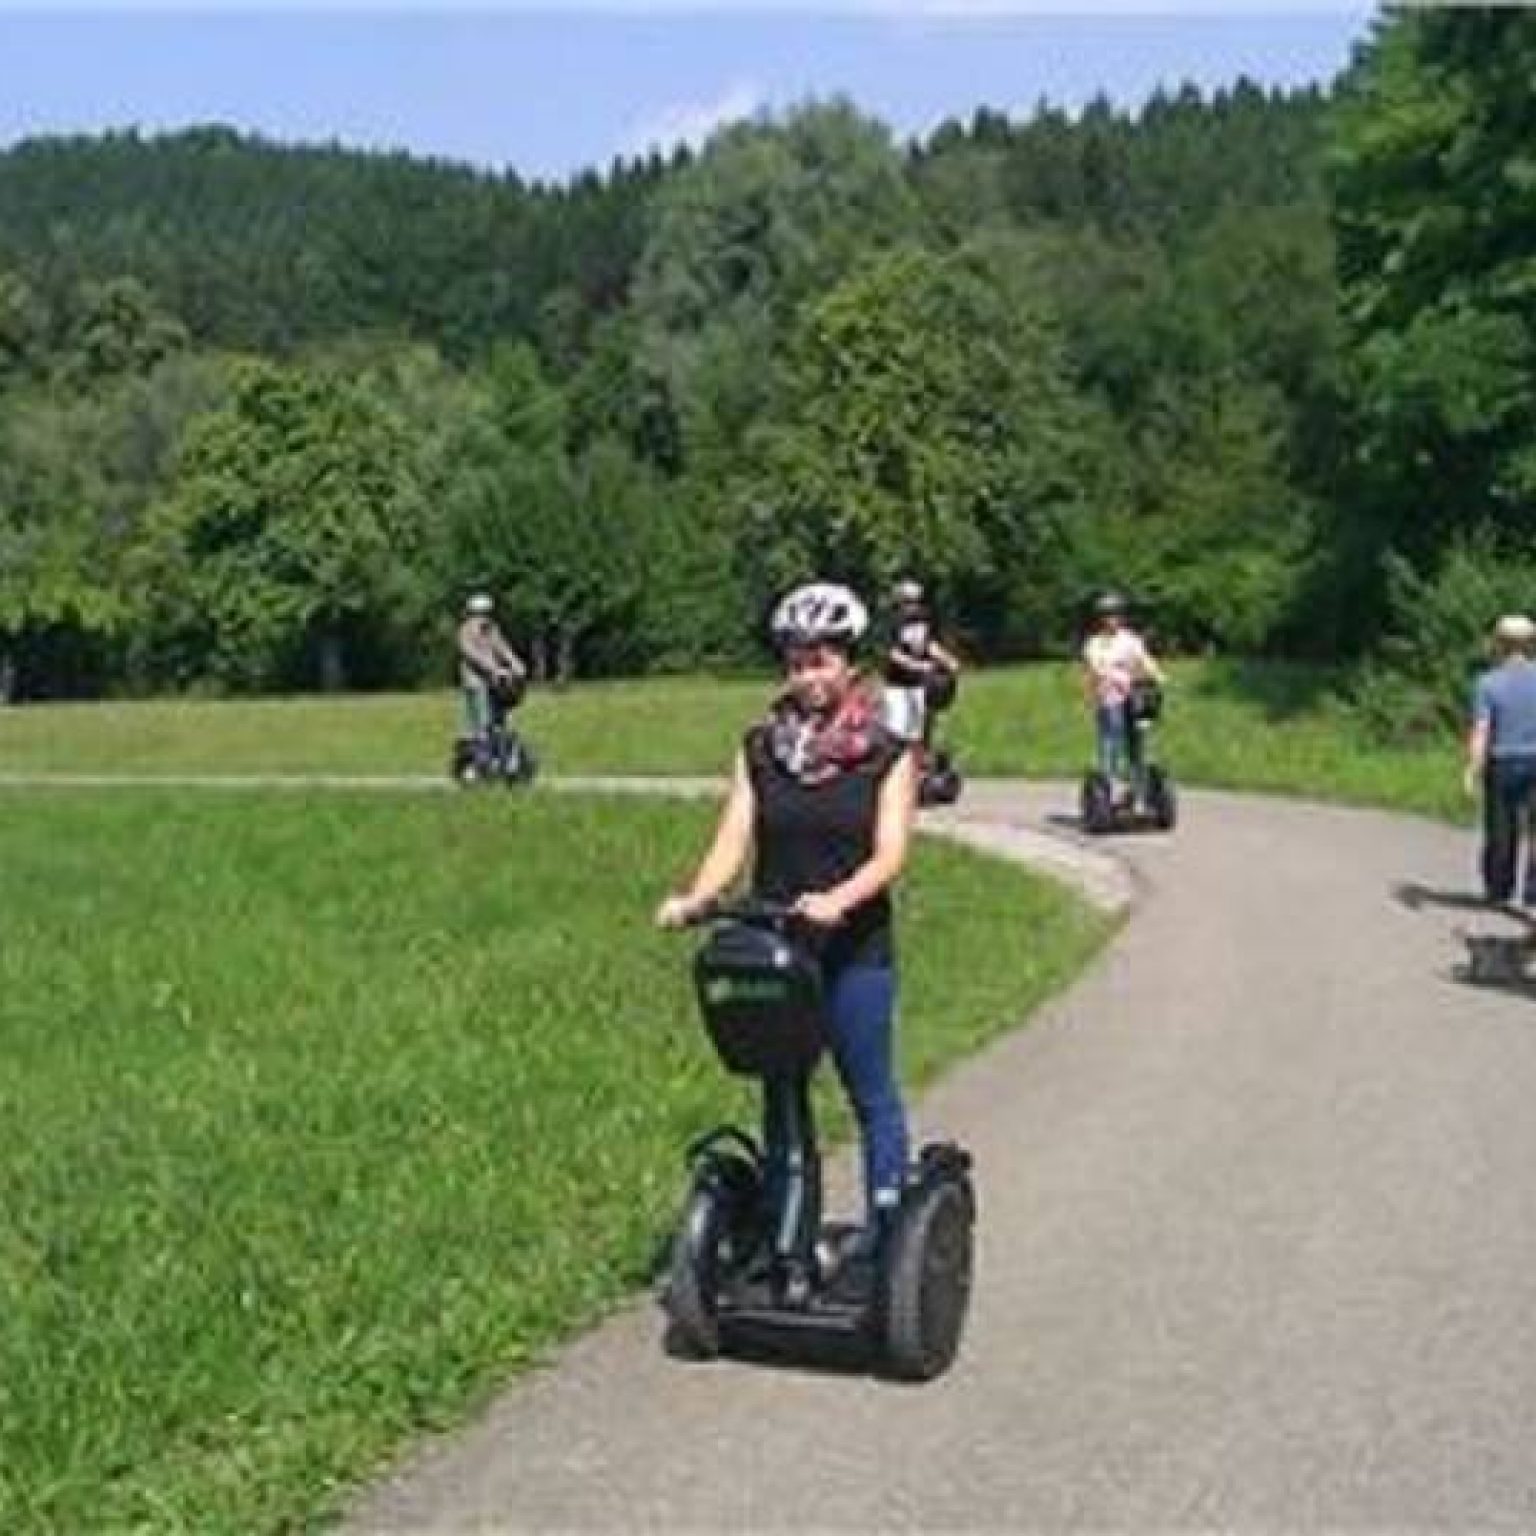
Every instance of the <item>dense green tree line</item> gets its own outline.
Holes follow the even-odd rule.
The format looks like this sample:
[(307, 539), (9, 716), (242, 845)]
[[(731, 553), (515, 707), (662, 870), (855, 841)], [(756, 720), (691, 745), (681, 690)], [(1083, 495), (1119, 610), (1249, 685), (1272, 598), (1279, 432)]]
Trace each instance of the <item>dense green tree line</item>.
[(1405, 10), (1392, 17), (1342, 85), (1332, 118), (1327, 167), (1338, 240), (1341, 305), (1347, 330), (1344, 440), (1332, 540), (1342, 590), (1357, 594), (1361, 612), (1386, 612), (1369, 698), (1388, 729), (1410, 729), (1426, 717), (1445, 723), (1465, 709), (1465, 679), (1492, 612), (1536, 608), (1536, 142), (1536, 11), (1468, 8)]
[(724, 129), (700, 153), (622, 163), (554, 187), (398, 155), (282, 147), (222, 130), (31, 141), (0, 155), (0, 688), (40, 694), (124, 688), (385, 685), (443, 678), (448, 624), (465, 588), (489, 584), (541, 670), (559, 674), (739, 663), (753, 657), (752, 625), (778, 585), (816, 569), (880, 589), (899, 571), (925, 574), (966, 644), (988, 656), (1048, 651), (1072, 640), (1085, 593), (1110, 580), (1135, 592), (1168, 645), (1337, 654), (1389, 637), (1401, 657), (1414, 611), (1529, 536), (1536, 444), (1530, 381), (1536, 301), (1536, 176), (1530, 154), (1536, 19), (1519, 12), (1413, 12), (1385, 17), (1334, 91), (1161, 93), (1136, 111), (977, 113), (910, 145), (838, 101)]

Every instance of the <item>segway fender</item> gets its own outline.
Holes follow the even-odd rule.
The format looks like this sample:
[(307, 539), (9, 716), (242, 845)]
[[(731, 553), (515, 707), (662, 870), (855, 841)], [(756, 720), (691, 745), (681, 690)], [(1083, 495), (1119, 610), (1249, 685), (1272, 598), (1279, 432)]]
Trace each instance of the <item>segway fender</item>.
[(762, 1154), (757, 1144), (749, 1134), (732, 1125), (721, 1125), (694, 1140), (685, 1152), (686, 1161), (693, 1173), (695, 1185), (710, 1180), (731, 1193), (741, 1193), (757, 1185), (761, 1178)]
[(963, 1190), (971, 1217), (975, 1218), (976, 1204), (974, 1185), (970, 1175), (974, 1160), (969, 1151), (952, 1141), (925, 1144), (920, 1150), (917, 1162), (909, 1172), (907, 1191), (923, 1190), (941, 1183), (954, 1183)]

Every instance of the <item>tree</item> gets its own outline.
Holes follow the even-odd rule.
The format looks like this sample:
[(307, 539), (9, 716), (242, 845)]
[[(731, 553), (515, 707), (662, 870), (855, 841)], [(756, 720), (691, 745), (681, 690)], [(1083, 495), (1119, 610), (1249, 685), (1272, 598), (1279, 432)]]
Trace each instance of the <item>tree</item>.
[(159, 308), (143, 285), (130, 277), (86, 286), (81, 296), (63, 371), (71, 382), (89, 387), (126, 373), (144, 374), (169, 355), (185, 346), (188, 338), (184, 326)]
[(148, 669), (186, 682), (206, 678), (232, 688), (259, 688), (313, 677), (331, 688), (346, 681), (351, 663), (365, 658), (368, 627), (390, 623), (404, 573), (419, 542), (420, 514), (407, 432), (357, 381), (252, 363), (240, 375), (230, 404), (195, 423), (167, 497), (152, 510), (136, 562), (143, 633), (141, 659)]
[(1070, 528), (1071, 560), (1079, 574), (1078, 592), (1106, 586), (1124, 587), (1149, 611), (1166, 640), (1189, 646), (1211, 644), (1243, 652), (1260, 650), (1287, 618), (1308, 566), (1314, 526), (1311, 506), (1287, 473), (1287, 411), (1277, 393), (1230, 377), (1198, 393), (1169, 390), (1149, 414), (1133, 449), (1137, 472), (1118, 500), (1104, 500)]
[(1067, 379), (1050, 317), (1022, 244), (994, 238), (947, 257), (909, 248), (873, 258), (804, 312), (792, 356), (789, 410), (763, 433), (760, 466), (743, 491), (760, 578), (776, 589), (815, 570), (881, 589), (903, 572), (916, 572), (950, 594), (964, 588), (978, 600), (1008, 581), (1011, 568), (1032, 562), (1080, 491), (1082, 466), (1075, 458), (1083, 443), (1081, 407)]
[(779, 123), (738, 123), (716, 134), (694, 165), (659, 191), (648, 241), (637, 272), (633, 304), (639, 326), (638, 355), (642, 375), (658, 380), (677, 415), (685, 462), (703, 457), (728, 460), (773, 396), (777, 346), (801, 300), (827, 289), (869, 251), (907, 237), (919, 223), (920, 211), (887, 130), (842, 102), (804, 108)]
[(115, 669), (130, 612), (124, 558), (139, 529), (145, 507), (159, 492), (167, 465), (187, 421), (220, 400), (224, 387), (225, 369), (219, 357), (177, 355), (143, 375), (129, 375), (90, 393), (32, 385), (15, 390), (0, 421), (0, 652), (0, 692), (34, 694), (73, 694), (103, 683)]
[(45, 345), (47, 318), (42, 306), (29, 284), (17, 274), (0, 270), (0, 392), (18, 380), (39, 372)]
[(655, 494), (647, 473), (618, 441), (603, 436), (571, 450), (565, 397), (546, 379), (531, 348), (522, 345), (497, 352), (484, 374), (481, 399), (464, 420), (454, 447), (455, 477), (446, 497), (445, 538), (440, 557), (448, 590), (484, 585), (494, 590), (514, 632), (526, 635), (536, 674), (564, 682), (576, 674), (584, 646), (601, 649), (635, 608), (643, 576), (641, 557)]
[(47, 692), (50, 684), (64, 685), (68, 679), (45, 676), (45, 669), (27, 665), (43, 636), (64, 631), (88, 642), (110, 638), (121, 618), (117, 595), (99, 545), (89, 468), (75, 473), (59, 454), (57, 445), (35, 435), (36, 418), (26, 423), (12, 418), (0, 449), (0, 664), (0, 702), (9, 702), (21, 692)]
[(1346, 314), (1354, 352), (1353, 403), (1359, 444), (1358, 489), (1375, 515), (1379, 538), (1426, 566), (1453, 537), (1477, 527), (1513, 532), (1528, 521), (1536, 484), (1536, 405), (1529, 386), (1536, 355), (1536, 162), (1530, 132), (1536, 62), (1536, 16), (1527, 10), (1466, 9), (1392, 11), (1381, 21), (1344, 84), (1333, 116), (1329, 160)]

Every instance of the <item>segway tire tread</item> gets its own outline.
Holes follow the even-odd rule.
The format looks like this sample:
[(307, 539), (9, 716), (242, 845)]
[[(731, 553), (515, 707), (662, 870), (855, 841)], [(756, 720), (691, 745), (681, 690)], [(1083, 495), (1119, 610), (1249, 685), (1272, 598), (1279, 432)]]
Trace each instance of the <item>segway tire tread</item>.
[(883, 1285), (883, 1368), (892, 1379), (918, 1382), (931, 1380), (949, 1368), (957, 1354), (968, 1307), (972, 1274), (973, 1219), (971, 1203), (961, 1183), (947, 1180), (920, 1188), (904, 1211), (892, 1238)]
[(667, 1345), (670, 1351), (699, 1361), (717, 1358), (721, 1345), (715, 1257), (724, 1217), (719, 1193), (707, 1187), (696, 1189), (688, 1203), (672, 1245), (662, 1302), (668, 1321)]
[(1083, 781), (1081, 793), (1081, 817), (1084, 830), (1090, 835), (1097, 836), (1105, 834), (1113, 830), (1115, 818), (1113, 799), (1113, 786), (1105, 775), (1096, 771), (1088, 774)]
[(1171, 781), (1161, 768), (1149, 768), (1148, 799), (1149, 808), (1154, 825), (1160, 830), (1168, 831), (1176, 827), (1178, 816), (1178, 805), (1176, 792)]

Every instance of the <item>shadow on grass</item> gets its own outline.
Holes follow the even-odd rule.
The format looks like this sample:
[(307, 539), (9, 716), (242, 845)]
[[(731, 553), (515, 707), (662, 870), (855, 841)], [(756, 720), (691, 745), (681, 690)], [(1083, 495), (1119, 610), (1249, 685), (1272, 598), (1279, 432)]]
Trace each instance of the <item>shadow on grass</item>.
[(1191, 690), (1199, 697), (1232, 699), (1257, 707), (1267, 722), (1277, 723), (1312, 714), (1341, 700), (1346, 675), (1341, 668), (1300, 663), (1241, 658), (1217, 658), (1204, 664)]

